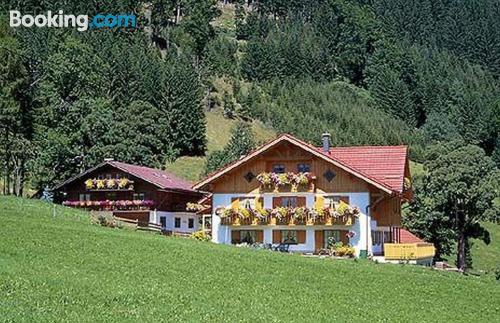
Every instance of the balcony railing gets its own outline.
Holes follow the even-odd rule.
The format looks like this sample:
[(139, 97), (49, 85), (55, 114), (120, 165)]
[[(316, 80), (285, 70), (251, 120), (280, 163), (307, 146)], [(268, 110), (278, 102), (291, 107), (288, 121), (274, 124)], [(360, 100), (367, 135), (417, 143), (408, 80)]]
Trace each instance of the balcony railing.
[(434, 257), (435, 253), (435, 248), (433, 244), (427, 243), (413, 243), (405, 244), (389, 243), (385, 243), (384, 246), (384, 255), (385, 259), (390, 260), (416, 260), (429, 258)]
[(235, 213), (230, 215), (221, 217), (221, 221), (223, 225), (237, 226), (244, 225), (285, 225), (289, 226), (300, 225), (342, 225), (349, 226), (353, 225), (357, 216), (352, 214), (339, 216), (335, 216), (325, 215), (327, 216), (311, 215), (297, 216), (293, 214), (284, 216), (269, 215), (265, 216), (255, 215), (244, 216), (240, 214)]
[(121, 210), (125, 211), (138, 210), (150, 210), (154, 205), (154, 201), (150, 200), (114, 200), (92, 201), (73, 201), (69, 200), (63, 202), (63, 205), (78, 208), (84, 208), (89, 210), (104, 211), (112, 211)]

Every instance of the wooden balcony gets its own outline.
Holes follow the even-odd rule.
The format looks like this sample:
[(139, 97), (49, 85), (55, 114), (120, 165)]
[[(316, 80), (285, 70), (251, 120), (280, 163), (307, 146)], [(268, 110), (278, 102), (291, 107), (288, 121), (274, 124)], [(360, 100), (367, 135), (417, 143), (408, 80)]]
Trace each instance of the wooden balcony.
[(274, 216), (260, 217), (252, 216), (245, 218), (243, 218), (237, 215), (222, 218), (222, 224), (231, 226), (254, 225), (284, 225), (288, 226), (303, 225), (323, 225), (330, 226), (337, 225), (350, 226), (354, 224), (356, 217), (351, 215), (347, 216), (333, 217), (328, 216), (326, 217), (317, 217), (313, 218), (308, 216), (301, 218), (297, 218), (293, 216), (288, 216), (279, 218)]
[(426, 259), (434, 257), (435, 253), (435, 248), (432, 244), (428, 243), (410, 243), (406, 244), (390, 243), (385, 243), (384, 246), (384, 256), (386, 260), (417, 260)]

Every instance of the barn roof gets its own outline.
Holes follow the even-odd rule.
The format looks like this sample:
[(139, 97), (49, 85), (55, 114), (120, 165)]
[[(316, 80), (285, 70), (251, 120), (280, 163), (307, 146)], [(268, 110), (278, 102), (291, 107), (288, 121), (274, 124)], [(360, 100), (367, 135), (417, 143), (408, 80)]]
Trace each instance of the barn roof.
[(192, 183), (179, 178), (172, 174), (166, 171), (148, 167), (129, 164), (117, 161), (114, 161), (106, 161), (84, 172), (79, 174), (56, 186), (54, 190), (59, 189), (76, 180), (106, 165), (109, 165), (131, 175), (141, 179), (154, 185), (160, 189), (167, 190), (178, 190), (192, 192), (197, 192), (192, 189)]

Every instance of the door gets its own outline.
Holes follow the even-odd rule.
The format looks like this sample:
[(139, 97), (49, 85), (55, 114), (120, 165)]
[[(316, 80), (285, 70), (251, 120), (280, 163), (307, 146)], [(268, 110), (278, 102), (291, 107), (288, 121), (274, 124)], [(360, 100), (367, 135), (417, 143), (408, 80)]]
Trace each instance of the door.
[(160, 224), (162, 228), (166, 228), (166, 218), (165, 216), (161, 216), (160, 219)]

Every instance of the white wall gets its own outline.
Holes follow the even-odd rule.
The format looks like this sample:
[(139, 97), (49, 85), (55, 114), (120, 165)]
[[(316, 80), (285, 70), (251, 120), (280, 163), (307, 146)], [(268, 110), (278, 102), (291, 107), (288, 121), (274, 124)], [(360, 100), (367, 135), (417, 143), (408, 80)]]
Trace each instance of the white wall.
[[(177, 232), (193, 232), (197, 231), (201, 229), (199, 222), (199, 216), (193, 213), (185, 212), (173, 212), (157, 211), (155, 212), (151, 212), (155, 223), (161, 224), (160, 219), (162, 217), (166, 217), (166, 225), (165, 229), (170, 231)], [(181, 228), (174, 228), (175, 219), (176, 217), (181, 218)], [(194, 221), (194, 227), (189, 229), (188, 225), (188, 221), (191, 217)]]
[[(356, 250), (356, 254), (359, 255), (360, 250), (366, 250), (366, 245), (368, 241), (368, 253), (371, 253), (371, 228), (377, 225), (375, 221), (371, 221), (371, 217), (366, 214), (366, 208), (369, 204), (370, 199), (368, 191), (359, 193), (325, 193), (325, 195), (330, 195), (349, 196), (350, 206), (356, 206), (360, 209), (361, 213), (352, 226), (239, 226), (234, 229), (240, 230), (244, 229), (253, 230), (263, 230), (264, 243), (272, 243), (272, 230), (306, 230), (306, 244), (291, 245), (289, 250), (304, 252), (314, 252), (315, 246), (314, 231), (320, 229), (329, 230), (349, 230), (354, 232), (355, 236), (350, 239), (350, 243)], [(231, 226), (221, 225), (221, 218), (214, 213), (218, 208), (230, 206), (232, 197), (240, 197), (244, 196), (251, 197), (255, 197), (255, 194), (213, 194), (213, 201), (212, 228), (212, 241), (216, 243), (227, 244), (231, 244)], [(314, 207), (315, 193), (282, 193), (278, 194), (272, 193), (262, 193), (265, 208), (272, 208), (272, 198), (276, 196), (306, 196), (306, 206), (310, 208)]]

